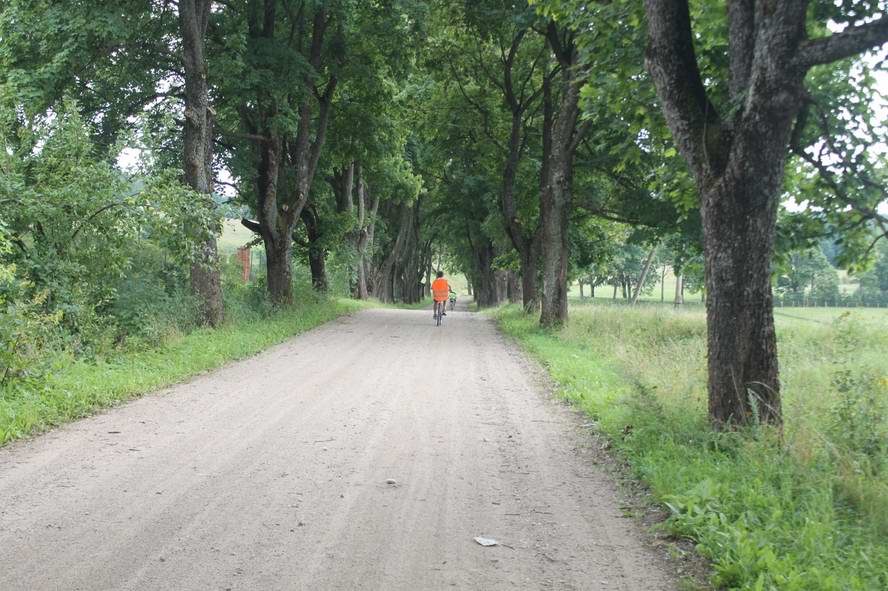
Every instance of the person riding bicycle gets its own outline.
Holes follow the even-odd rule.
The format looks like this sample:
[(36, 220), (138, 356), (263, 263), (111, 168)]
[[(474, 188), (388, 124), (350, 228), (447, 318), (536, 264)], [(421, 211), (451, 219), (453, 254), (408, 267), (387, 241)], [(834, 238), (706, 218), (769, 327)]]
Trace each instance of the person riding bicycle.
[(444, 277), (443, 271), (438, 271), (436, 274), (436, 278), (431, 285), (431, 289), (434, 302), (433, 313), (433, 317), (437, 310), (439, 305), (446, 310), (446, 303), (449, 297), (451, 291), (448, 281)]

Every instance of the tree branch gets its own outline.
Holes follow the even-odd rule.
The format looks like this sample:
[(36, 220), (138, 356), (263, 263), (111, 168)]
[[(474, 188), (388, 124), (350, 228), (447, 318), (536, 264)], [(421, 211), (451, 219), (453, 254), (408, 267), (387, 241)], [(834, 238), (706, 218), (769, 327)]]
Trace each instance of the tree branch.
[(241, 219), (241, 224), (248, 229), (257, 234), (262, 235), (262, 227), (260, 223), (244, 218)]
[(485, 134), (494, 144), (498, 148), (502, 151), (507, 151), (507, 149), (497, 137), (492, 132), (490, 124), (490, 113), (482, 104), (472, 99), (466, 91), (458, 74), (451, 63), (451, 70), (453, 78), (456, 83), (462, 97), (482, 116)]
[(730, 93), (733, 98), (739, 98), (746, 90), (749, 83), (755, 51), (755, 0), (732, 0), (728, 5), (729, 37), (730, 77)]
[(79, 224), (69, 238), (67, 242), (68, 245), (72, 244), (84, 227), (101, 214), (106, 211), (124, 205), (124, 202), (114, 202), (101, 207), (90, 215)]
[(878, 20), (855, 27), (849, 27), (842, 32), (806, 41), (802, 43), (798, 50), (797, 61), (798, 66), (807, 70), (813, 66), (831, 63), (860, 53), (888, 42), (888, 16), (884, 16)]
[(325, 142), (326, 133), (332, 107), (332, 102), (338, 79), (334, 74), (328, 82), (324, 94), (320, 97), (319, 106), (319, 116), (318, 120), (315, 140), (310, 147), (309, 152), (308, 178), (313, 178), (320, 158), (322, 148)]
[(645, 8), (648, 19), (649, 45), (646, 54), (646, 64), (657, 89), (668, 125), (680, 150), (694, 173), (701, 176), (706, 166), (705, 137), (706, 124), (717, 124), (719, 119), (715, 108), (709, 100), (701, 76), (694, 48), (688, 0), (645, 0)]

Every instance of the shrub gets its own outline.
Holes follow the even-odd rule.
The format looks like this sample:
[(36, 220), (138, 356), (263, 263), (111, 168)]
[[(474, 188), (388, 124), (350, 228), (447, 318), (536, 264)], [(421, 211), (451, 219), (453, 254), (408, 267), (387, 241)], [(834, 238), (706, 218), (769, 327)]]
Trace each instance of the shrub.
[(42, 377), (48, 364), (48, 359), (43, 353), (46, 343), (54, 336), (60, 313), (47, 314), (44, 310), (47, 295), (47, 291), (33, 292), (33, 285), (17, 277), (15, 265), (3, 261), (3, 257), (9, 253), (11, 247), (4, 230), (0, 226), (0, 388), (27, 386), (34, 386)]

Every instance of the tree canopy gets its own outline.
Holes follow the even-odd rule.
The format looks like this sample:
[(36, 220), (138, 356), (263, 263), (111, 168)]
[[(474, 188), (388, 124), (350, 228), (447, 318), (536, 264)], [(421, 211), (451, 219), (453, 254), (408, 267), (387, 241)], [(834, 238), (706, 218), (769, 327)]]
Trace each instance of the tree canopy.
[(888, 236), (884, 61), (878, 52), (888, 37), (883, 3), (816, 1), (755, 2), (534, 0), (529, 2), (434, 0), (126, 0), (59, 3), (42, 0), (10, 0), (0, 10), (0, 205), (4, 299), (39, 300), (43, 312), (87, 336), (92, 324), (121, 323), (138, 272), (165, 287), (138, 296), (147, 300), (191, 294), (203, 323), (221, 323), (224, 297), (216, 239), (222, 215), (236, 211), (264, 255), (263, 297), (276, 307), (289, 305), (302, 274), (318, 290), (411, 303), (423, 300), (436, 267), (465, 275), (480, 307), (517, 301), (546, 328), (568, 323), (568, 284), (612, 285), (632, 302), (667, 265), (677, 279), (676, 303), (686, 282), (704, 290), (708, 309), (710, 414), (718, 428), (759, 418), (780, 423), (779, 379), (772, 311), (774, 296), (808, 294), (839, 299), (836, 265), (860, 277), (861, 293), (884, 297), (884, 245)]

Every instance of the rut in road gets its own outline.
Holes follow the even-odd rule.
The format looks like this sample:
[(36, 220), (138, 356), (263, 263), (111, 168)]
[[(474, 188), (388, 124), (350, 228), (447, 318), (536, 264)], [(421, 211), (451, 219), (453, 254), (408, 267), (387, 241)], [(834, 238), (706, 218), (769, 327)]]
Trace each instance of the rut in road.
[[(573, 415), (544, 394), (523, 356), (502, 338), (488, 319), (465, 312), (449, 312), (443, 327), (435, 328), (430, 311), (372, 310), (338, 320), (248, 360), (0, 451), (0, 587), (5, 590), (356, 590), (511, 589), (654, 590), (675, 588), (673, 579), (632, 521), (622, 518), (613, 484), (595, 463)], [(482, 547), (472, 540), (478, 535), (498, 540), (499, 546)]]

